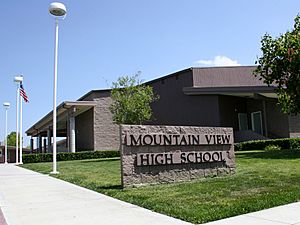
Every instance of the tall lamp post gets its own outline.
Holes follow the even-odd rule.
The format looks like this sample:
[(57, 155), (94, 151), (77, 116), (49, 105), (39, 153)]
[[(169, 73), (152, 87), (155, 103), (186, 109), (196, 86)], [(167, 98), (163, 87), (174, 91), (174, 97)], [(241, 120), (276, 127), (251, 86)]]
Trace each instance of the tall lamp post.
[(55, 42), (54, 63), (54, 78), (53, 99), (53, 169), (51, 173), (52, 174), (58, 174), (56, 162), (56, 153), (57, 155), (56, 146), (57, 148), (56, 139), (56, 104), (57, 74), (57, 70), (58, 50), (58, 24), (59, 18), (60, 18), (64, 19), (66, 14), (66, 8), (64, 4), (58, 2), (54, 2), (50, 4), (49, 9), (49, 13), (55, 17)]
[(7, 152), (7, 113), (9, 106), (10, 108), (10, 103), (8, 102), (4, 102), (3, 105), (5, 108), (6, 113), (5, 122), (5, 164), (9, 163), (7, 161), (8, 150)]
[(16, 102), (16, 164), (20, 163), (19, 162), (19, 130), (19, 113), (20, 91), (20, 85), (23, 81), (23, 76), (19, 75), (21, 76), (18, 76), (14, 77), (14, 81), (17, 85)]

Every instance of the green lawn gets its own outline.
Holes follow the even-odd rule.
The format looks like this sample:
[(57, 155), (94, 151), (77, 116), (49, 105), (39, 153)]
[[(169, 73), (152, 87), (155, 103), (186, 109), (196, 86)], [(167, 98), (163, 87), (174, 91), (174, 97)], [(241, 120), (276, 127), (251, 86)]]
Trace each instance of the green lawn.
[[(61, 172), (56, 177), (76, 184), (143, 207), (194, 223), (201, 223), (255, 211), (300, 200), (300, 151), (292, 150), (286, 150), (282, 151), (270, 152), (257, 151), (239, 152), (236, 154), (237, 168), (236, 175), (218, 178), (208, 178), (203, 180), (185, 183), (160, 185), (122, 190), (120, 184), (120, 162), (118, 158), (110, 159), (106, 159), (58, 162), (58, 170)], [(42, 173), (50, 173), (52, 164), (50, 163), (36, 163), (34, 164), (26, 164), (22, 166)]]

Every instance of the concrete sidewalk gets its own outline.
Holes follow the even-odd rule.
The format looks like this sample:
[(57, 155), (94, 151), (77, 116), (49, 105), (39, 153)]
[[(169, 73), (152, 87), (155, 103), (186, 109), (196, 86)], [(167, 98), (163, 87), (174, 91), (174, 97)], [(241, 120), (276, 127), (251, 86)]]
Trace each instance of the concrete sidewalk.
[(0, 164), (0, 207), (8, 225), (104, 225), (164, 225), (168, 224), (173, 225), (191, 225), (189, 223), (148, 210), (107, 196), (69, 183), (52, 177), (47, 175), (44, 175), (12, 165), (6, 165)]
[[(60, 180), (12, 165), (6, 165), (0, 164), (0, 225), (4, 225), (1, 209), (8, 225), (78, 225), (130, 225), (186, 225), (191, 224), (127, 203), (118, 200)], [(292, 225), (300, 225), (300, 202), (239, 216), (213, 222), (206, 225)]]
[(300, 202), (296, 202), (298, 203), (294, 203), (277, 207), (256, 212), (238, 216), (225, 219), (208, 223), (205, 225), (300, 225)]

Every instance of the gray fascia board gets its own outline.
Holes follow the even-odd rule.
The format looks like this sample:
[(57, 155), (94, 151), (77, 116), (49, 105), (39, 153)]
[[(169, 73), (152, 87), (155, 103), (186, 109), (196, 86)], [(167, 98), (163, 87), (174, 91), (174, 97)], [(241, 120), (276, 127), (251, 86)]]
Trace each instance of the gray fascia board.
[(216, 94), (220, 94), (239, 93), (274, 93), (276, 88), (273, 86), (238, 86), (236, 87), (189, 87), (184, 87), (183, 90), (184, 94), (189, 95), (199, 95)]

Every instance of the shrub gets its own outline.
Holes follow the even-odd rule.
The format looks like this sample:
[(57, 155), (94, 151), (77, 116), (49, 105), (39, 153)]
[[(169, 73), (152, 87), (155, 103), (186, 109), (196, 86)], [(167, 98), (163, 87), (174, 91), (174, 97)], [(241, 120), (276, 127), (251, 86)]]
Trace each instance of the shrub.
[(300, 142), (298, 140), (292, 139), (291, 138), (290, 145), (290, 149), (299, 150), (300, 148)]
[(269, 145), (264, 148), (265, 151), (277, 151), (281, 150), (281, 147), (277, 145), (272, 145), (274, 144), (270, 145)]
[[(57, 161), (82, 160), (84, 159), (88, 159), (107, 158), (118, 157), (120, 156), (120, 152), (115, 150), (109, 150), (107, 151), (87, 151), (71, 153), (69, 152), (63, 152), (57, 153)], [(40, 153), (38, 154), (31, 154), (23, 155), (22, 160), (23, 158), (23, 163), (29, 163), (48, 162), (52, 162), (53, 158), (52, 153)]]
[(246, 142), (238, 143), (235, 144), (235, 151), (252, 150), (261, 150), (265, 149), (268, 145), (276, 145), (280, 147), (282, 149), (300, 149), (300, 138), (281, 138), (283, 139), (278, 139), (262, 140), (250, 141)]

